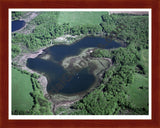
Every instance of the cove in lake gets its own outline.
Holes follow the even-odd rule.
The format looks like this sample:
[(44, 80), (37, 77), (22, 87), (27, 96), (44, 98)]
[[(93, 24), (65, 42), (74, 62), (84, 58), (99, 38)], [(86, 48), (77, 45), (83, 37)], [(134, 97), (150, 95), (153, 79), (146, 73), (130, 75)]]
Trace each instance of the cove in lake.
[(12, 21), (12, 32), (16, 31), (24, 27), (25, 25), (25, 21), (21, 20), (14, 20), (16, 21)]
[[(70, 78), (66, 78), (67, 76), (67, 71), (63, 68), (62, 63), (63, 59), (70, 56), (74, 56), (80, 54), (81, 51), (87, 48), (91, 48), (92, 47), (97, 48), (103, 46), (105, 46), (102, 48), (109, 49), (121, 47), (121, 44), (114, 41), (108, 40), (108, 42), (105, 38), (97, 37), (85, 37), (79, 41), (70, 45), (55, 45), (48, 48), (44, 50), (44, 54), (50, 55), (49, 59), (45, 60), (40, 57), (43, 55), (40, 55), (34, 59), (30, 58), (27, 61), (27, 66), (31, 69), (40, 73), (42, 73), (46, 76), (48, 81), (47, 90), (49, 94), (53, 94), (58, 93), (65, 95), (72, 95), (85, 92), (86, 91), (92, 86), (95, 81), (95, 79), (94, 75), (89, 72), (87, 68), (81, 70), (73, 74)], [(70, 79), (70, 80), (63, 83), (64, 79)]]

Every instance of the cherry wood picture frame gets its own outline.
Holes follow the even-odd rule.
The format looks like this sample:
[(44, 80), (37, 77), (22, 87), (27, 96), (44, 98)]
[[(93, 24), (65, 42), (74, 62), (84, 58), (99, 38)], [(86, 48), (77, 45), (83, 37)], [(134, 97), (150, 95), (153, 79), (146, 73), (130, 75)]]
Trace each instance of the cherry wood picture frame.
[[(15, 1), (7, 0), (0, 0), (0, 128), (29, 128), (27, 127), (34, 128), (55, 128), (59, 127), (64, 128), (70, 127), (69, 128), (75, 127), (80, 128), (88, 127), (86, 128), (92, 127), (92, 128), (96, 127), (97, 128), (102, 127), (107, 128), (105, 127), (110, 127), (114, 128), (115, 127), (124, 128), (128, 127), (147, 128), (160, 128), (160, 65), (160, 54), (159, 50), (160, 46), (160, 39), (159, 41), (160, 33), (160, 0), (136, 0), (132, 1), (128, 0), (29, 0), (13, 0)], [(99, 8), (110, 8), (121, 9), (130, 8), (134, 9), (139, 8), (152, 9), (152, 54), (152, 94), (151, 92), (152, 98), (151, 106), (152, 110), (152, 120), (122, 120), (117, 119), (115, 120), (9, 120), (9, 114), (8, 112), (9, 106), (8, 102), (9, 98), (8, 92), (9, 86), (9, 73), (8, 69), (9, 59), (8, 57), (9, 53), (8, 49), (9, 43), (9, 36), (8, 31), (9, 23), (9, 8), (67, 8), (86, 8), (90, 9)]]

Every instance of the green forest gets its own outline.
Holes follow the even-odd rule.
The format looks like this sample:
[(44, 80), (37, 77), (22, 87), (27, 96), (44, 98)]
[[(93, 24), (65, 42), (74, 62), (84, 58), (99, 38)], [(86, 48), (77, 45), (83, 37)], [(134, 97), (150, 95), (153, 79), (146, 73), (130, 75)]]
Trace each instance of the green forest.
[[(12, 58), (15, 58), (23, 52), (23, 46), (29, 51), (35, 51), (42, 47), (49, 46), (51, 42), (57, 44), (53, 40), (56, 38), (66, 34), (73, 35), (86, 35), (84, 36), (93, 35), (102, 35), (109, 41), (110, 39), (115, 41), (120, 42), (127, 46), (114, 49), (109, 50), (101, 48), (97, 48), (91, 55), (91, 57), (103, 58), (104, 57), (112, 59), (112, 67), (106, 71), (100, 85), (91, 92), (83, 97), (81, 100), (76, 102), (70, 106), (71, 111), (63, 109), (65, 115), (148, 115), (149, 109), (149, 94), (148, 96), (149, 81), (148, 83), (149, 75), (148, 69), (149, 55), (148, 57), (149, 51), (149, 31), (149, 19), (148, 15), (140, 15), (118, 14), (113, 14), (111, 15), (107, 12), (39, 12), (38, 16), (33, 19), (29, 24), (31, 24), (35, 26), (34, 30), (30, 33), (26, 34), (16, 32), (12, 33)], [(20, 73), (24, 71), (17, 71), (17, 69), (12, 69), (12, 73), (15, 73), (17, 78), (21, 74), (23, 74), (24, 79), (28, 79), (28, 84), (33, 87), (28, 90), (29, 95), (28, 99), (21, 99), (24, 101), (32, 98), (32, 103), (22, 112), (17, 110), (21, 110), (20, 105), (19, 108), (13, 107), (13, 114), (51, 114), (51, 111), (49, 111), (49, 102), (44, 98), (37, 80), (36, 78), (33, 78), (31, 74), (25, 75), (22, 73)], [(12, 13), (13, 19), (16, 19), (24, 13), (14, 12)]]

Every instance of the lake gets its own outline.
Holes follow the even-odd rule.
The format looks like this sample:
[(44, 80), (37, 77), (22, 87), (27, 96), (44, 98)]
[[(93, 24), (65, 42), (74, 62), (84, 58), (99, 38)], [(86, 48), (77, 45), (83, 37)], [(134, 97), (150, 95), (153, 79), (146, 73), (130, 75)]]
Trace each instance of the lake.
[(12, 32), (16, 31), (24, 27), (25, 25), (25, 21), (21, 20), (14, 20), (16, 21), (12, 21)]
[(95, 78), (93, 74), (89, 73), (87, 68), (80, 70), (73, 74), (69, 74), (63, 67), (61, 64), (64, 58), (77, 55), (81, 53), (81, 51), (87, 48), (93, 48), (91, 47), (97, 48), (104, 47), (102, 48), (108, 49), (117, 48), (122, 46), (121, 44), (114, 41), (108, 40), (104, 38), (98, 37), (86, 37), (70, 45), (55, 45), (48, 48), (44, 50), (44, 54), (46, 54), (50, 56), (50, 58), (46, 60), (40, 57), (44, 55), (39, 55), (39, 56), (33, 59), (34, 58), (29, 58), (27, 61), (27, 67), (28, 67), (33, 70), (43, 74), (47, 77), (48, 82), (47, 89), (48, 93), (51, 94), (59, 93), (65, 95), (73, 95), (85, 92), (86, 91), (92, 86), (95, 81)]

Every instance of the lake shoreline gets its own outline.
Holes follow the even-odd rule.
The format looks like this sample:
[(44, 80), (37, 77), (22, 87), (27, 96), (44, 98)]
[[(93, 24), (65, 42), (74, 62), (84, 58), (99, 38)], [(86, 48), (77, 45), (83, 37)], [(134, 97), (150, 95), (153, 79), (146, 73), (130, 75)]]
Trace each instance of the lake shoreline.
[[(107, 61), (108, 65), (108, 67), (102, 70), (98, 70), (98, 72), (95, 71), (100, 67), (97, 67), (97, 69), (91, 71), (95, 78), (95, 80), (93, 84), (86, 90), (82, 92), (78, 93), (75, 96), (74, 94), (68, 95), (56, 94), (51, 97), (53, 98), (51, 98), (54, 104), (53, 109), (54, 114), (56, 114), (61, 115), (63, 112), (58, 113), (60, 108), (65, 108), (70, 112), (73, 110), (70, 107), (71, 105), (80, 100), (86, 95), (90, 93), (101, 84), (103, 76), (104, 76), (105, 71), (107, 71), (111, 66), (112, 68), (112, 60), (109, 58), (98, 58), (92, 57), (85, 60), (87, 60), (92, 58), (93, 61)], [(74, 58), (80, 59), (80, 56), (85, 54), (89, 54), (91, 53), (90, 51), (96, 48), (87, 48), (83, 50), (79, 55), (67, 57), (63, 60), (62, 65), (66, 70), (68, 68), (66, 67), (65, 66), (65, 60), (67, 63), (68, 59), (69, 61), (73, 59), (73, 58), (76, 59)], [(73, 61), (72, 63), (74, 63)]]
[[(45, 76), (35, 71), (34, 71), (26, 66), (27, 60), (27, 59), (31, 58), (35, 58), (44, 52), (43, 50), (46, 48), (42, 48), (37, 51), (33, 53), (21, 53), (23, 54), (18, 57), (19, 58), (15, 58), (14, 57), (13, 62), (16, 62), (19, 67), (23, 70), (25, 70), (31, 73), (38, 73), (36, 74), (40, 75), (39, 81), (40, 83), (41, 85), (48, 85), (46, 84), (48, 83), (45, 79), (48, 79), (45, 77)], [(46, 95), (46, 91), (43, 89), (43, 91)], [(46, 81), (46, 82), (43, 82), (42, 81), (44, 78), (44, 81)], [(46, 86), (42, 87), (44, 88)], [(41, 83), (42, 83), (44, 83), (42, 84)]]
[[(31, 53), (23, 53), (14, 59), (12, 60), (16, 62), (19, 64), (22, 70), (25, 70), (31, 73), (36, 73), (41, 76), (40, 77), (38, 80), (42, 88), (43, 94), (48, 100), (50, 103), (51, 101), (51, 108), (54, 115), (57, 108), (57, 107), (62, 106), (67, 104), (69, 106), (79, 100), (85, 95), (91, 92), (95, 86), (90, 88), (88, 92), (88, 89), (85, 93), (81, 94), (76, 98), (73, 97), (75, 96), (65, 96), (61, 94), (57, 94), (53, 95), (48, 93), (47, 90), (47, 86), (48, 82), (47, 78), (44, 74), (34, 71), (27, 67), (27, 60), (30, 58), (35, 58), (40, 55), (43, 54), (45, 54), (45, 49), (46, 49), (53, 46), (58, 45), (64, 44), (67, 45), (71, 45), (82, 39), (87, 36), (94, 36), (92, 35), (81, 35), (75, 36), (69, 35), (64, 35), (60, 37), (58, 37), (62, 43), (58, 44), (52, 44), (39, 49), (39, 50), (36, 51)], [(63, 42), (66, 42), (66, 37), (72, 37), (75, 39), (70, 41), (73, 41), (69, 43), (65, 43)], [(87, 49), (89, 48), (87, 48), (81, 53), (88, 52)], [(55, 99), (60, 99), (64, 96), (66, 98), (62, 98), (62, 100), (58, 101)], [(107, 60), (110, 62), (111, 64), (111, 60)], [(69, 57), (64, 58), (66, 59)], [(103, 35), (99, 36), (102, 37), (102, 36)], [(57, 40), (57, 37), (56, 39), (54, 40)], [(70, 56), (73, 57), (75, 56)], [(106, 60), (108, 59), (107, 57)], [(101, 75), (103, 75), (102, 73)]]
[[(20, 19), (12, 20), (12, 22), (17, 20), (22, 21), (26, 22), (25, 23), (25, 25), (21, 28), (11, 33), (22, 33), (27, 34), (31, 33), (31, 32), (35, 27), (35, 25), (32, 25), (28, 23), (40, 14), (36, 13), (38, 12), (29, 12), (25, 14), (25, 16), (18, 18)], [(27, 28), (28, 27), (30, 28)]]
[[(13, 59), (13, 62), (16, 62), (18, 66), (19, 67), (23, 70), (27, 70), (26, 71), (31, 73), (35, 73), (41, 76), (38, 78), (38, 82), (39, 82), (42, 88), (42, 90), (44, 97), (46, 97), (51, 104), (51, 109), (54, 114), (54, 110), (56, 110), (56, 106), (60, 103), (56, 104), (55, 104), (53, 100), (51, 99), (53, 98), (49, 98), (51, 94), (50, 95), (47, 91), (47, 86), (48, 82), (47, 77), (43, 74), (33, 70), (27, 67), (27, 60), (30, 58), (35, 58), (44, 53), (45, 52), (44, 50), (52, 46), (54, 46), (54, 44), (50, 45), (49, 45), (39, 49), (39, 50), (36, 51), (31, 53), (22, 53)], [(78, 36), (80, 37), (76, 36), (76, 41), (74, 41), (74, 42), (70, 44), (66, 44), (66, 45), (70, 45), (74, 43), (75, 42), (76, 42), (81, 39), (85, 37)], [(77, 99), (73, 101), (72, 101), (68, 100), (70, 101), (64, 103), (65, 104), (69, 104), (74, 103), (74, 101), (77, 101)], [(62, 35), (61, 40), (61, 41), (65, 41), (66, 40)], [(60, 104), (61, 104), (60, 106), (64, 104), (61, 102)], [(72, 37), (72, 35), (69, 36)], [(65, 44), (64, 42), (63, 44)], [(58, 45), (57, 43), (56, 45)], [(78, 99), (80, 99), (79, 97)]]

